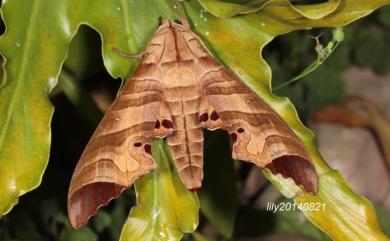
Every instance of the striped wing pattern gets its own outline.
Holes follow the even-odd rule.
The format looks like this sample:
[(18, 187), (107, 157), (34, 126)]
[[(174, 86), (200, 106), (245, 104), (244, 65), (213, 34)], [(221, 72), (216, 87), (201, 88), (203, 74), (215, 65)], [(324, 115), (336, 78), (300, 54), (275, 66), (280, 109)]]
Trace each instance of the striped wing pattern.
[[(219, 127), (229, 132), (233, 143), (233, 159), (241, 160), (251, 162), (262, 168), (267, 168), (275, 174), (280, 174), (286, 178), (292, 178), (297, 185), (302, 185), (306, 191), (313, 193), (317, 193), (318, 187), (318, 182), (315, 168), (307, 151), (303, 144), (297, 136), (273, 110), (225, 67), (218, 63), (215, 59), (208, 57), (203, 61), (209, 66), (214, 66), (211, 71), (204, 75), (200, 82), (207, 97), (207, 101), (215, 111), (214, 123), (219, 118)], [(207, 126), (213, 130), (216, 124), (211, 122)]]
[(72, 225), (78, 227), (84, 225), (91, 216), (96, 213), (97, 209), (119, 195), (125, 189), (131, 186), (135, 179), (146, 174), (155, 168), (151, 153), (151, 143), (155, 136), (154, 126), (160, 112), (160, 104), (162, 100), (161, 86), (158, 81), (148, 78), (148, 68), (140, 64), (136, 71), (137, 78), (131, 78), (128, 83), (120, 93), (106, 114), (91, 138), (77, 165), (71, 181), (68, 197), (68, 211)]
[(89, 142), (78, 163), (72, 178), (68, 196), (68, 212), (72, 225), (77, 228), (86, 223), (90, 216), (94, 215), (99, 207), (108, 203), (111, 199), (116, 197), (125, 189), (131, 186), (135, 180), (156, 168), (151, 153), (151, 142), (156, 138), (166, 138), (175, 164), (181, 179), (188, 189), (195, 190), (200, 188), (203, 177), (203, 128), (214, 130), (220, 128), (230, 133), (233, 145), (233, 158), (251, 162), (262, 168), (266, 168), (275, 174), (280, 174), (286, 178), (291, 178), (308, 192), (315, 194), (318, 190), (318, 182), (315, 167), (304, 145), (296, 135), (270, 107), (209, 53), (196, 35), (183, 25), (167, 21), (154, 34), (138, 67), (108, 111)]

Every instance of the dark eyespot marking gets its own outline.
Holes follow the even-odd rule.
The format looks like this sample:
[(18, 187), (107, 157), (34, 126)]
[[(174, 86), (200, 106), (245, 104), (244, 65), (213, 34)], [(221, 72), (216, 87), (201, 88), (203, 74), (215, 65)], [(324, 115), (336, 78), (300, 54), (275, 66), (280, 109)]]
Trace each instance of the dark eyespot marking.
[(233, 142), (236, 142), (237, 140), (237, 134), (234, 132), (230, 134)]
[(144, 147), (145, 152), (149, 154), (152, 154), (151, 149), (151, 145), (149, 144), (145, 144)]
[(141, 147), (142, 145), (142, 143), (140, 142), (136, 142), (135, 144), (134, 142), (134, 147)]
[(244, 129), (242, 128), (238, 128), (237, 131), (239, 133), (243, 133), (244, 131)]
[(204, 122), (208, 121), (209, 117), (207, 111), (205, 114), (204, 112), (201, 116), (200, 114), (199, 120), (200, 122)]
[(220, 117), (217, 112), (213, 111), (211, 114), (211, 120), (215, 121), (219, 119)]
[(155, 129), (159, 129), (161, 125), (159, 120), (157, 120), (155, 124)]
[(168, 129), (173, 128), (173, 124), (172, 121), (165, 119), (162, 121), (162, 125), (166, 128)]

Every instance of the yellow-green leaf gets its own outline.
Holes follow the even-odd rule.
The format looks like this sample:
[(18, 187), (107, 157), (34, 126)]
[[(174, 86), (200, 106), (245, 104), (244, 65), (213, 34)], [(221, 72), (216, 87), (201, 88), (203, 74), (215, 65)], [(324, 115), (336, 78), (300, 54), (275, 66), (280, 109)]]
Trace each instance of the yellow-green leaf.
[(188, 191), (180, 179), (172, 161), (172, 159), (168, 151), (168, 147), (162, 139), (154, 142), (152, 148), (153, 155), (158, 168), (143, 178), (136, 181), (135, 186), (137, 197), (137, 206), (132, 209), (122, 231), (120, 241), (133, 241), (140, 240), (144, 241), (167, 240), (180, 240), (184, 233), (192, 233), (197, 227), (198, 223), (199, 203), (196, 194)]
[[(0, 150), (0, 214), (7, 213), (17, 201), (18, 197), (38, 186), (40, 182), (49, 157), (49, 151), (51, 138), (50, 129), (50, 123), (53, 110), (47, 96), (49, 91), (55, 86), (59, 72), (59, 68), (65, 57), (67, 45), (75, 28), (64, 24), (64, 20), (54, 9), (63, 8), (62, 2), (52, 1), (47, 2), (41, 1), (7, 1), (2, 4), (2, 15), (7, 27), (6, 33), (0, 37), (0, 50), (6, 61), (0, 92)], [(42, 15), (46, 20), (52, 24), (45, 24)], [(67, 31), (63, 30), (67, 26)]]

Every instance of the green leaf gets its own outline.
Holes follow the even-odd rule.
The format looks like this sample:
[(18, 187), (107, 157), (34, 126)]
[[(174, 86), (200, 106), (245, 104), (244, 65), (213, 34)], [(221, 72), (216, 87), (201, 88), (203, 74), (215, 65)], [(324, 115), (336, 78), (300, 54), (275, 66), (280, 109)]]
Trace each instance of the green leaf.
[[(1, 9), (7, 30), (0, 38), (0, 50), (6, 61), (2, 83), (0, 90), (0, 112), (3, 113), (0, 118), (0, 189), (0, 214), (6, 214), (17, 203), (18, 197), (35, 188), (39, 185), (48, 161), (51, 135), (50, 130), (50, 124), (53, 108), (48, 99), (48, 93), (56, 85), (62, 64), (65, 60), (70, 42), (81, 23), (87, 24), (99, 32), (102, 38), (104, 63), (111, 76), (125, 78), (133, 71), (138, 61), (125, 59), (111, 52), (111, 48), (115, 47), (131, 52), (137, 52), (143, 49), (157, 26), (159, 15), (169, 20), (175, 13), (170, 0), (133, 1), (79, 0), (44, 1), (40, 0), (35, 1), (11, 0), (3, 3)], [(149, 9), (150, 4), (155, 7)]]
[(162, 140), (158, 140), (153, 143), (152, 148), (152, 152), (158, 168), (144, 177), (135, 182), (135, 188), (137, 196), (137, 207), (133, 207), (123, 228), (120, 241), (129, 241), (140, 240), (144, 241), (167, 240), (180, 240), (184, 233), (192, 232), (196, 229), (198, 222), (199, 203), (196, 194), (189, 192), (181, 181), (175, 168), (174, 169), (172, 158), (167, 150), (167, 144)]
[(303, 15), (304, 17), (312, 19), (320, 19), (328, 15), (337, 9), (342, 1), (340, 0), (330, 0), (325, 3), (311, 4), (291, 4), (291, 2), (287, 0), (254, 0), (242, 2), (243, 1), (238, 1), (238, 3), (233, 3), (228, 1), (220, 0), (199, 0), (203, 7), (209, 11), (216, 16), (225, 18), (234, 16), (238, 14), (244, 14), (253, 13), (259, 11), (268, 4), (273, 5), (277, 7), (283, 6), (290, 9), (287, 10), (289, 11), (293, 10)]
[(234, 228), (237, 209), (237, 197), (234, 162), (231, 156), (230, 144), (227, 133), (219, 131), (214, 132), (216, 133), (207, 133), (205, 137), (206, 140), (205, 145), (204, 167), (205, 177), (199, 195), (201, 210), (207, 218), (225, 238), (231, 238)]

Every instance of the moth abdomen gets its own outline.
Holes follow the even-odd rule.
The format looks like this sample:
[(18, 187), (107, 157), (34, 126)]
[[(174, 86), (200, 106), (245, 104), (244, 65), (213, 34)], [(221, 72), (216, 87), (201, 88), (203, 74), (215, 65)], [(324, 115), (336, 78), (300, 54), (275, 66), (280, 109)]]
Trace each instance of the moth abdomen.
[[(202, 169), (203, 165), (203, 143), (204, 139), (203, 134), (203, 129), (198, 121), (189, 122), (188, 119), (195, 119), (194, 115), (188, 115), (182, 114), (181, 116), (177, 116), (175, 125), (176, 127), (175, 131), (171, 135), (167, 137), (167, 142), (169, 147), (175, 164), (181, 179), (188, 189), (198, 189), (201, 185), (201, 181), (203, 177), (203, 173)], [(192, 174), (189, 177), (188, 174)]]

